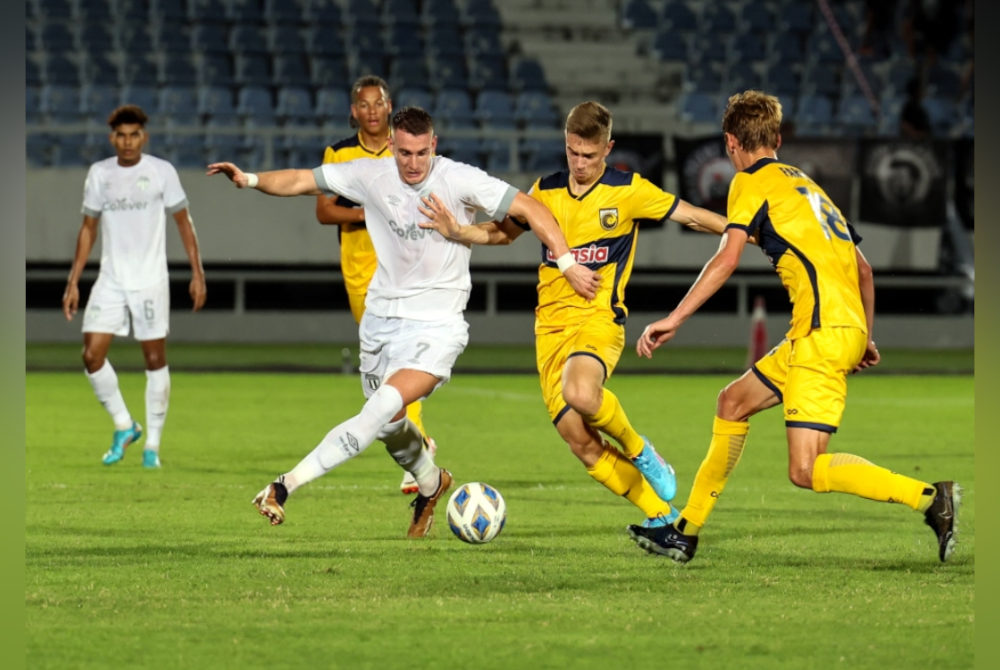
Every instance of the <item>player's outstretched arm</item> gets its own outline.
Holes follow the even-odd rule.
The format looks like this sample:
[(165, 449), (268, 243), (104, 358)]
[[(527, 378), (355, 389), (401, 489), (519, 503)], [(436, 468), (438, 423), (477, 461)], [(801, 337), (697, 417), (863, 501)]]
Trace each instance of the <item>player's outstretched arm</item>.
[(189, 210), (186, 208), (173, 214), (182, 243), (188, 256), (192, 271), (192, 278), (189, 284), (189, 293), (193, 302), (193, 312), (201, 309), (205, 303), (207, 295), (207, 290), (198, 239)]
[(687, 202), (679, 199), (670, 219), (699, 232), (706, 232), (721, 235), (725, 232), (727, 221), (725, 217), (704, 208), (694, 206)]
[(589, 300), (595, 299), (601, 280), (600, 275), (577, 263), (572, 255), (568, 244), (553, 214), (545, 205), (522, 192), (518, 191), (508, 211), (508, 215), (526, 221), (540, 241), (555, 255), (560, 270), (576, 293)]
[(224, 162), (208, 165), (207, 175), (224, 174), (239, 188), (254, 188), (270, 195), (286, 197), (304, 195), (319, 195), (323, 192), (319, 188), (312, 170), (283, 170), (258, 173), (245, 173), (232, 163)]
[(345, 207), (337, 204), (338, 199), (336, 196), (331, 198), (321, 194), (317, 199), (316, 214), (317, 221), (324, 225), (338, 225), (361, 224), (365, 223), (365, 214), (363, 207)]
[(722, 287), (738, 266), (741, 255), (747, 241), (747, 236), (744, 230), (734, 228), (726, 232), (716, 253), (705, 266), (696, 281), (674, 311), (667, 317), (647, 326), (637, 343), (637, 352), (640, 357), (651, 358), (653, 351), (673, 338), (680, 326)]
[(99, 219), (88, 215), (84, 215), (77, 242), (75, 255), (62, 300), (63, 311), (66, 319), (71, 321), (78, 310), (79, 298), (78, 282), (98, 234), (98, 225)]
[(417, 223), (422, 228), (433, 230), (450, 240), (467, 245), (475, 244), (484, 245), (509, 245), (523, 230), (512, 223), (493, 221), (463, 226), (458, 223), (453, 214), (434, 193), (421, 199), (423, 205), (417, 207), (423, 215), (428, 217), (429, 221)]
[(868, 334), (868, 340), (865, 353), (853, 372), (858, 372), (869, 367), (876, 365), (880, 362), (880, 355), (872, 338), (875, 309), (875, 294), (872, 268), (860, 250), (856, 248), (859, 277), (859, 287), (866, 319)]

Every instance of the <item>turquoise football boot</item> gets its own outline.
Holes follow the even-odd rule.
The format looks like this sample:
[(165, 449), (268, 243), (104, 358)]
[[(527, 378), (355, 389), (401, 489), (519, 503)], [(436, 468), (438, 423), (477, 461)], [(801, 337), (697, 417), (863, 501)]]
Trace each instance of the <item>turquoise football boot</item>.
[(158, 451), (151, 449), (145, 449), (143, 452), (143, 467), (148, 468), (158, 468), (162, 466), (158, 457)]
[(106, 465), (111, 465), (123, 459), (127, 447), (141, 438), (142, 434), (142, 428), (138, 423), (133, 421), (131, 428), (120, 430), (116, 430), (113, 436), (113, 442), (111, 447), (102, 458), (102, 462)]
[(671, 502), (676, 495), (677, 489), (676, 475), (673, 467), (658, 454), (649, 440), (643, 436), (645, 446), (640, 454), (632, 460), (637, 469), (641, 472), (658, 496), (665, 502)]
[(641, 525), (644, 528), (659, 528), (670, 525), (679, 518), (680, 514), (679, 510), (673, 507), (667, 516), (659, 515), (653, 518), (648, 518), (643, 521)]

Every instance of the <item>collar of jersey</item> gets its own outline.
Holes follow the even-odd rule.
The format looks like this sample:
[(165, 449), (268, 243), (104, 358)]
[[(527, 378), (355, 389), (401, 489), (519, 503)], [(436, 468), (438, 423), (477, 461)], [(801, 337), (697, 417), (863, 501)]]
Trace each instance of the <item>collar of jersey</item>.
[(578, 201), (581, 201), (597, 188), (603, 181), (608, 172), (608, 166), (605, 162), (603, 171), (596, 181), (592, 184), (590, 188), (582, 194), (578, 196), (573, 193), (571, 187), (571, 182), (572, 176), (569, 170), (567, 170), (567, 192), (570, 197)]
[(388, 140), (379, 151), (375, 151), (369, 148), (365, 143), (362, 134), (359, 130), (358, 136), (357, 134), (359, 145), (363, 150), (370, 154), (374, 156), (378, 156), (384, 152), (388, 149)]
[(767, 165), (778, 162), (777, 158), (769, 157), (762, 157), (756, 162), (752, 165), (742, 170), (748, 174), (754, 174), (754, 173)]

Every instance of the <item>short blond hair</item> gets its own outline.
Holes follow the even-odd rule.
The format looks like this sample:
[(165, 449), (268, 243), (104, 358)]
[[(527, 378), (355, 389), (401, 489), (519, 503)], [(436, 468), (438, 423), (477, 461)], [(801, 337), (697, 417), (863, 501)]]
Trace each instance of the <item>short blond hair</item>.
[(751, 152), (762, 147), (777, 149), (782, 118), (782, 107), (778, 97), (755, 90), (749, 90), (729, 97), (722, 121), (723, 132), (733, 135), (745, 151)]
[(586, 140), (606, 142), (610, 141), (612, 128), (612, 119), (610, 111), (599, 103), (592, 101), (587, 101), (576, 106), (571, 110), (567, 118), (565, 129), (566, 134), (574, 134)]

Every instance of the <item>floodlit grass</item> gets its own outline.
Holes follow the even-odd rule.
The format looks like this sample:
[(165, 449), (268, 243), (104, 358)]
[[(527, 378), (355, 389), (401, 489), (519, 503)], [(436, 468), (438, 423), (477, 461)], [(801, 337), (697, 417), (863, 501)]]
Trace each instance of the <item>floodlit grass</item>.
[[(113, 468), (100, 465), (112, 428), (81, 373), (28, 373), (26, 383), (26, 662), (31, 668), (609, 668), (827, 668), (972, 667), (973, 655), (975, 489), (973, 479), (973, 378), (854, 376), (844, 423), (832, 446), (928, 481), (956, 479), (966, 487), (958, 550), (949, 564), (938, 563), (932, 533), (910, 509), (836, 494), (816, 495), (788, 484), (781, 414), (773, 412), (755, 418), (745, 454), (704, 533), (696, 560), (683, 567), (637, 550), (622, 530), (639, 519), (636, 510), (592, 481), (559, 440), (540, 400), (537, 377), (459, 375), (425, 404), (426, 424), (440, 446), (439, 459), (461, 482), (483, 480), (498, 487), (508, 504), (508, 526), (496, 541), (480, 547), (460, 543), (440, 520), (426, 541), (405, 540), (409, 501), (397, 492), (401, 473), (378, 442), (354, 461), (297, 492), (288, 503), (286, 524), (271, 529), (249, 501), (274, 476), (291, 468), (332, 426), (355, 413), (362, 402), (356, 377), (339, 375), (205, 374), (175, 371), (160, 471), (143, 471), (138, 445)], [(729, 376), (621, 376), (610, 381), (638, 429), (647, 433), (678, 470), (682, 502), (707, 446), (716, 395)], [(143, 422), (143, 375), (121, 374), (123, 392), (135, 416)]]

